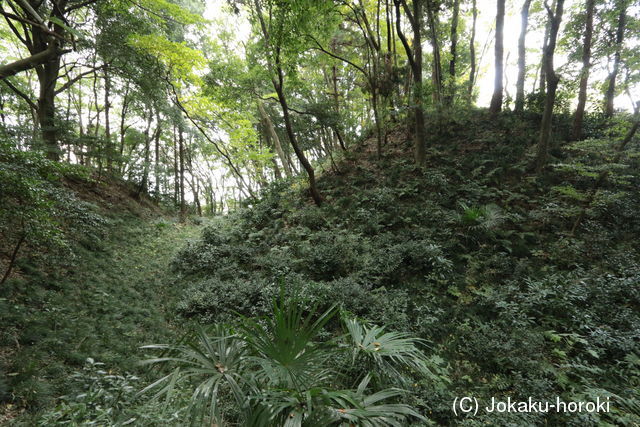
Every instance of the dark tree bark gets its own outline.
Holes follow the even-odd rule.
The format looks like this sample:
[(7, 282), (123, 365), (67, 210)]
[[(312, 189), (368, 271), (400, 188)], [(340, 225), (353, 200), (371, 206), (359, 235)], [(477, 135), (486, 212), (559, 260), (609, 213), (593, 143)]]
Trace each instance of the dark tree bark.
[[(429, 32), (430, 42), (433, 48), (432, 57), (432, 72), (433, 98), (434, 104), (439, 105), (443, 99), (443, 82), (440, 49), (440, 43), (438, 35), (438, 30), (439, 22), (437, 6), (434, 0), (426, 0), (426, 9), (429, 28)], [(413, 6), (414, 10), (413, 14), (414, 20), (418, 19), (418, 39), (416, 39), (416, 29), (414, 29), (414, 50), (422, 55), (420, 32), (420, 17), (416, 17), (418, 13), (422, 14), (422, 10), (421, 1), (413, 0)], [(417, 47), (420, 42), (420, 48)]]
[(42, 137), (46, 150), (48, 158), (55, 161), (59, 160), (60, 152), (57, 141), (57, 133), (55, 120), (55, 87), (58, 77), (60, 66), (60, 57), (54, 57), (42, 66), (36, 68), (39, 83), (38, 112), (38, 120), (40, 127)]
[(298, 159), (308, 175), (309, 187), (312, 199), (313, 199), (316, 205), (320, 206), (322, 202), (322, 199), (318, 190), (315, 178), (315, 171), (299, 146), (292, 125), (289, 113), (289, 109), (283, 87), (283, 73), (279, 64), (277, 65), (278, 75), (278, 82), (274, 78), (273, 82), (280, 104), (283, 110), (283, 116), (288, 137), (294, 151)]
[(490, 112), (495, 113), (500, 112), (502, 109), (503, 96), (504, 52), (504, 26), (505, 4), (505, 0), (497, 0), (496, 28), (495, 43), (495, 56), (494, 65), (495, 71), (494, 90), (489, 108)]
[(6, 78), (19, 73), (42, 65), (59, 56), (64, 52), (55, 46), (52, 46), (47, 49), (32, 55), (26, 58), (21, 59), (5, 65), (0, 65), (0, 80), (4, 80)]
[[(543, 39), (542, 55), (541, 59), (540, 68), (540, 81), (539, 92), (544, 95), (546, 91), (546, 85), (547, 81), (546, 76), (546, 55), (548, 48), (549, 41), (552, 21), (548, 19), (545, 25), (545, 31)], [(556, 9), (556, 0), (553, 0), (552, 4), (551, 9)]]
[(458, 28), (459, 6), (460, 0), (454, 0), (450, 33), (451, 46), (450, 55), (451, 53), (451, 58), (449, 62), (449, 83), (448, 92), (446, 100), (447, 105), (452, 105), (455, 97), (456, 85), (455, 81), (456, 77), (457, 47), (458, 35), (457, 26)]
[(579, 87), (578, 104), (574, 116), (572, 132), (572, 140), (578, 140), (582, 139), (583, 121), (587, 97), (587, 92), (588, 82), (591, 64), (591, 50), (593, 31), (593, 18), (594, 14), (595, 0), (587, 0), (585, 22), (585, 30), (582, 55), (582, 69)]
[(26, 238), (26, 234), (23, 232), (20, 236), (9, 258), (9, 263), (5, 272), (3, 276), (0, 280), (0, 286), (9, 278), (14, 267), (17, 256), (20, 249)]
[(516, 85), (515, 111), (521, 113), (524, 109), (524, 89), (526, 73), (526, 39), (529, 13), (531, 2), (531, 0), (525, 0), (521, 10), (521, 30), (518, 42), (518, 75)]
[[(39, 25), (31, 25), (27, 35), (26, 29), (24, 38), (19, 37), (27, 47), (32, 57), (41, 54), (42, 61), (35, 66), (39, 84), (38, 107), (38, 120), (43, 141), (48, 158), (57, 161), (60, 157), (60, 149), (58, 145), (55, 112), (55, 88), (59, 74), (62, 54), (67, 53), (61, 47), (61, 39), (65, 34), (64, 27), (57, 23), (53, 23), (50, 30), (43, 22)], [(51, 11), (51, 17), (56, 19), (60, 22), (66, 22), (64, 12), (68, 0), (59, 0)], [(21, 6), (27, 17), (39, 9), (42, 3), (26, 0)], [(42, 53), (48, 51), (48, 55)]]
[(551, 128), (556, 91), (560, 78), (555, 72), (553, 63), (558, 33), (560, 25), (562, 19), (564, 0), (557, 0), (555, 12), (545, 5), (551, 23), (549, 40), (545, 54), (545, 71), (547, 87), (547, 92), (545, 98), (545, 105), (541, 124), (539, 140), (536, 159), (536, 170), (539, 174), (546, 166), (549, 142), (551, 135)]
[[(415, 160), (417, 165), (422, 166), (425, 162), (425, 126), (424, 113), (422, 105), (422, 61), (421, 32), (420, 32), (422, 12), (422, 0), (414, 0), (413, 5), (413, 11), (410, 10), (405, 0), (394, 0), (396, 15), (396, 31), (405, 49), (412, 73), (413, 81), (413, 92), (412, 99), (415, 127), (413, 136), (414, 140)], [(400, 6), (402, 5), (411, 25), (414, 35), (413, 50), (402, 31)]]
[(614, 110), (614, 102), (616, 82), (621, 56), (626, 22), (627, 0), (618, 0), (619, 14), (616, 33), (614, 59), (613, 67), (612, 71), (608, 77), (608, 85), (605, 93), (604, 108), (605, 117), (612, 117)]
[(129, 82), (127, 81), (122, 101), (122, 106), (120, 114), (120, 133), (119, 162), (119, 166), (120, 174), (124, 173), (124, 168), (125, 164), (124, 159), (125, 137), (127, 131), (130, 126), (126, 125), (126, 118), (129, 106), (130, 99), (129, 96)]
[(151, 109), (149, 115), (147, 122), (147, 126), (144, 133), (145, 137), (144, 157), (143, 172), (141, 183), (138, 189), (137, 195), (139, 196), (143, 193), (148, 193), (149, 168), (150, 160), (150, 150), (151, 140), (155, 138), (155, 134), (150, 136), (150, 132), (153, 116)]
[(0, 2), (0, 15), (4, 16), (8, 27), (20, 42), (30, 53), (29, 57), (8, 64), (0, 65), (0, 80), (20, 72), (30, 69), (35, 69), (39, 83), (37, 119), (48, 159), (59, 160), (60, 156), (60, 148), (58, 144), (55, 113), (55, 95), (70, 86), (81, 77), (68, 82), (62, 89), (56, 92), (55, 88), (60, 71), (61, 57), (72, 50), (63, 48), (69, 38), (73, 38), (73, 34), (67, 34), (68, 16), (70, 12), (88, 6), (97, 0), (90, 0), (75, 2), (69, 6), (68, 0), (59, 0), (48, 2), (40, 0), (23, 0), (13, 3), (9, 3), (13, 13), (6, 12), (2, 7), (5, 2)]

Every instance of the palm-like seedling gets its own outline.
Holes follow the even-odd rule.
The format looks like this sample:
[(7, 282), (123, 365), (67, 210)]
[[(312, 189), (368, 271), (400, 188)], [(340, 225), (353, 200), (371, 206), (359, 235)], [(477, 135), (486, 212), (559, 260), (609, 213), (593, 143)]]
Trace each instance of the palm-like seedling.
[(278, 425), (296, 427), (339, 426), (351, 426), (355, 425), (369, 427), (406, 425), (406, 417), (424, 418), (408, 405), (400, 403), (388, 403), (404, 395), (403, 390), (391, 388), (375, 392), (369, 394), (367, 389), (371, 378), (367, 374), (355, 390), (330, 390), (326, 388), (313, 388), (299, 395), (290, 393), (283, 390), (268, 390), (260, 398), (263, 406), (260, 411), (253, 412), (255, 417), (250, 425), (254, 427), (271, 426)]
[(405, 372), (413, 373), (424, 376), (432, 376), (429, 366), (429, 362), (419, 347), (424, 341), (404, 333), (396, 332), (385, 332), (384, 327), (374, 325), (370, 326), (365, 325), (353, 319), (348, 319), (344, 322), (348, 331), (349, 344), (352, 350), (352, 358), (354, 362), (361, 356), (374, 363), (376, 373), (396, 383), (406, 383)]
[(372, 376), (368, 372), (360, 374), (361, 381), (356, 389), (342, 389), (337, 366), (330, 367), (328, 361), (331, 356), (346, 349), (354, 349), (354, 363), (360, 352), (370, 358), (376, 371), (396, 372), (398, 376), (407, 371), (420, 374), (429, 373), (426, 360), (416, 345), (420, 341), (403, 334), (384, 332), (382, 328), (365, 326), (353, 320), (345, 321), (349, 333), (324, 342), (318, 341), (318, 335), (337, 312), (333, 308), (319, 315), (314, 312), (307, 314), (296, 304), (281, 304), (275, 304), (271, 316), (259, 319), (244, 319), (236, 330), (226, 327), (216, 327), (213, 337), (200, 330), (196, 340), (177, 345), (162, 345), (146, 346), (147, 349), (160, 349), (168, 354), (146, 361), (146, 363), (166, 363), (176, 366), (172, 372), (147, 387), (143, 391), (157, 389), (156, 396), (169, 395), (178, 383), (192, 383), (195, 388), (191, 401), (194, 422), (225, 425), (219, 403), (221, 399), (232, 399), (236, 408), (236, 423), (250, 427), (285, 426), (355, 425), (370, 426), (398, 426), (406, 424), (406, 417), (422, 417), (409, 406), (398, 402), (403, 393), (400, 389), (367, 390)]
[(346, 390), (326, 393), (327, 398), (333, 403), (332, 408), (340, 424), (355, 425), (366, 427), (391, 426), (400, 426), (405, 424), (405, 419), (410, 416), (422, 419), (424, 418), (408, 405), (399, 403), (384, 403), (388, 401), (400, 397), (405, 393), (401, 390), (393, 388), (381, 390), (367, 395), (367, 388), (371, 379), (370, 375), (366, 375), (355, 390)]
[(326, 361), (330, 355), (328, 344), (319, 344), (314, 341), (318, 334), (332, 317), (337, 313), (334, 307), (319, 316), (314, 321), (315, 313), (310, 313), (305, 316), (302, 309), (296, 305), (284, 306), (275, 304), (272, 316), (257, 320), (245, 318), (242, 326), (243, 338), (251, 348), (254, 355), (251, 359), (259, 369), (256, 375), (259, 381), (272, 387), (291, 389), (299, 392), (323, 383), (332, 374), (326, 367)]
[(214, 330), (214, 336), (210, 336), (203, 330), (199, 330), (196, 334), (196, 340), (186, 340), (184, 344), (172, 345), (161, 344), (144, 346), (143, 349), (156, 349), (163, 350), (164, 356), (145, 360), (143, 364), (169, 363), (176, 366), (172, 372), (151, 384), (140, 392), (143, 393), (153, 389), (158, 389), (155, 398), (163, 396), (169, 398), (177, 385), (188, 381), (197, 384), (191, 399), (194, 421), (201, 420), (207, 417), (216, 421), (221, 418), (218, 409), (219, 393), (221, 389), (226, 389), (232, 394), (239, 410), (245, 413), (248, 401), (244, 391), (246, 380), (244, 376), (248, 365), (248, 353), (246, 343), (231, 330), (222, 326), (217, 326)]

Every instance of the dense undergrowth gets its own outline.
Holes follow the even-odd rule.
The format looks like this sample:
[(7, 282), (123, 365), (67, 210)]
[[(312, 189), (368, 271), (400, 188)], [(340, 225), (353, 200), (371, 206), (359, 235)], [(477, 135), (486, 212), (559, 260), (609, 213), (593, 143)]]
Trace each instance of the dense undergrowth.
[[(463, 115), (432, 120), (427, 167), (417, 168), (411, 158), (410, 138), (400, 126), (390, 133), (383, 158), (377, 159), (370, 139), (328, 164), (318, 183), (325, 202), (317, 208), (302, 191), (305, 183), (296, 179), (275, 183), (255, 202), (229, 215), (206, 220), (205, 227), (183, 226), (84, 203), (43, 204), (41, 213), (66, 220), (57, 225), (61, 237), (48, 242), (60, 250), (39, 251), (35, 244), (17, 266), (19, 273), (0, 289), (2, 367), (7, 374), (0, 383), (0, 399), (29, 411), (14, 419), (16, 425), (183, 425), (193, 415), (188, 408), (218, 411), (227, 422), (251, 424), (262, 409), (273, 423), (285, 423), (290, 412), (301, 425), (348, 422), (365, 425), (364, 419), (395, 425), (634, 425), (640, 422), (640, 265), (637, 235), (640, 230), (637, 143), (630, 144), (619, 164), (611, 164), (614, 146), (629, 124), (623, 116), (615, 123), (589, 119), (589, 139), (556, 147), (552, 167), (539, 177), (530, 170), (538, 118), (505, 114), (493, 119), (478, 111)], [(456, 416), (450, 408), (455, 397), (472, 396), (487, 404), (491, 399), (588, 401), (611, 397), (612, 412), (596, 414), (521, 413)], [(173, 369), (140, 367), (136, 362), (160, 350), (151, 361), (168, 363)], [(38, 172), (44, 193), (60, 187), (48, 175)], [(166, 405), (139, 391), (147, 387), (168, 398)], [(611, 172), (603, 186), (593, 193), (595, 180), (604, 169)], [(190, 400), (195, 385), (190, 379), (202, 381), (196, 395), (210, 400)], [(296, 368), (306, 380), (286, 386)], [(155, 342), (174, 343), (140, 350), (136, 347)], [(567, 126), (562, 116), (555, 125), (561, 135)], [(189, 333), (192, 322), (205, 327)], [(237, 390), (224, 380), (237, 379)], [(213, 389), (220, 399), (209, 399)]]
[[(624, 157), (624, 164), (609, 165), (614, 145), (627, 125), (623, 119), (617, 124), (590, 121), (590, 139), (555, 150), (554, 166), (539, 177), (528, 171), (537, 128), (535, 116), (530, 119), (507, 114), (494, 120), (480, 112), (450, 120), (433, 121), (427, 168), (419, 169), (411, 162), (408, 138), (400, 129), (392, 133), (383, 159), (377, 161), (368, 140), (321, 178), (319, 186), (325, 199), (322, 207), (315, 207), (290, 182), (277, 183), (257, 203), (205, 227), (201, 239), (184, 247), (172, 263), (187, 288), (176, 308), (181, 315), (205, 323), (230, 321), (241, 316), (267, 315), (281, 283), (305, 306), (329, 307), (336, 302), (352, 316), (427, 339), (432, 366), (440, 379), (416, 380), (409, 401), (434, 423), (470, 425), (595, 425), (640, 423), (640, 286), (640, 269), (637, 234), (640, 230), (637, 145)], [(457, 419), (450, 408), (456, 396), (473, 396), (487, 403), (492, 396), (501, 399), (585, 401), (612, 398), (612, 412), (596, 414), (483, 414)], [(611, 168), (611, 177), (587, 205), (598, 172)], [(570, 232), (584, 208), (586, 213), (574, 233)], [(561, 134), (566, 125), (562, 117), (556, 125)]]
[[(0, 288), (0, 424), (11, 421), (19, 425), (54, 425), (62, 421), (84, 424), (89, 420), (97, 424), (109, 424), (131, 418), (130, 413), (118, 408), (133, 406), (135, 393), (144, 386), (145, 370), (140, 368), (138, 347), (151, 341), (172, 339), (175, 335), (163, 309), (176, 292), (164, 286), (169, 279), (165, 274), (169, 260), (176, 248), (175, 240), (196, 235), (199, 226), (181, 225), (166, 216), (150, 201), (131, 198), (124, 184), (91, 177), (87, 169), (48, 161), (40, 154), (20, 152), (3, 146), (0, 152), (0, 182), (2, 249), (9, 252), (24, 232), (26, 237), (18, 253), (12, 275)], [(157, 410), (147, 408), (136, 416), (142, 420), (148, 412), (158, 421)], [(73, 402), (65, 403), (69, 398), (60, 396), (73, 396)], [(2, 272), (8, 264), (4, 259)]]

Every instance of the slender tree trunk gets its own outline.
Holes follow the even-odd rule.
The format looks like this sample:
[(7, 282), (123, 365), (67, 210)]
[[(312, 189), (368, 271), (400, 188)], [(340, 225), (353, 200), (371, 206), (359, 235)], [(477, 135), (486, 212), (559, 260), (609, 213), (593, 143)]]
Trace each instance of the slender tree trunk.
[(5, 106), (4, 95), (3, 97), (1, 93), (0, 96), (0, 118), (2, 122), (3, 126), (6, 126), (6, 115), (4, 111)]
[(521, 30), (518, 42), (518, 74), (516, 86), (515, 112), (520, 113), (524, 111), (524, 89), (526, 74), (526, 39), (529, 13), (531, 2), (531, 0), (525, 0), (521, 10)]
[(381, 118), (379, 112), (379, 107), (378, 88), (376, 87), (374, 82), (372, 82), (372, 96), (371, 101), (374, 114), (374, 118), (377, 138), (376, 145), (377, 158), (380, 160), (382, 156), (382, 147), (383, 139), (381, 122)]
[(125, 125), (126, 121), (126, 117), (128, 109), (129, 103), (129, 82), (127, 81), (123, 98), (122, 103), (122, 107), (120, 115), (120, 140), (119, 155), (120, 173), (122, 174), (124, 170), (124, 156), (125, 140), (126, 132), (128, 127)]
[(579, 87), (578, 104), (574, 116), (572, 134), (572, 140), (578, 140), (582, 139), (583, 120), (587, 98), (587, 92), (589, 76), (591, 64), (591, 50), (593, 30), (593, 19), (595, 4), (595, 0), (587, 0), (586, 8), (585, 27), (585, 31), (582, 55), (582, 69)]
[(146, 129), (144, 134), (145, 136), (144, 161), (143, 168), (143, 174), (140, 186), (138, 190), (138, 196), (143, 193), (148, 193), (149, 168), (150, 160), (150, 150), (151, 140), (156, 137), (150, 135), (150, 130), (153, 116), (152, 115), (152, 111), (149, 111), (149, 116)]
[(287, 133), (294, 152), (308, 175), (309, 187), (312, 198), (317, 206), (321, 205), (322, 201), (320, 194), (317, 188), (315, 177), (315, 171), (299, 146), (291, 123), (288, 106), (282, 85), (283, 79), (282, 69), (278, 63), (277, 70), (279, 77), (279, 82), (273, 81), (274, 87), (277, 93), (279, 101), (283, 110), (283, 116)]
[(459, 9), (459, 4), (460, 0), (454, 0), (450, 35), (451, 43), (451, 58), (449, 64), (449, 85), (447, 97), (447, 105), (452, 105), (455, 97), (456, 85), (456, 72), (457, 50), (457, 45), (458, 33), (457, 29), (458, 25)]
[(608, 78), (608, 85), (605, 93), (604, 108), (605, 117), (612, 117), (614, 110), (614, 102), (616, 82), (617, 75), (619, 70), (619, 66), (621, 58), (621, 52), (623, 44), (624, 34), (626, 22), (626, 18), (627, 0), (618, 0), (619, 8), (620, 8), (616, 33), (615, 48), (613, 68)]
[(287, 177), (291, 177), (292, 173), (287, 157), (283, 149), (278, 135), (270, 118), (261, 102), (258, 102), (258, 109), (270, 137), (273, 142), (276, 152), (283, 166), (283, 168)]
[(110, 120), (110, 109), (111, 105), (110, 100), (111, 78), (109, 77), (107, 64), (104, 64), (103, 68), (104, 78), (104, 94), (105, 126), (106, 153), (107, 159), (107, 170), (111, 173), (113, 166), (113, 148), (111, 139)]
[(562, 19), (564, 0), (557, 0), (556, 8), (555, 12), (548, 8), (549, 19), (551, 22), (549, 42), (545, 54), (545, 73), (547, 81), (547, 92), (545, 98), (545, 104), (541, 126), (536, 161), (536, 171), (540, 174), (546, 165), (549, 142), (551, 135), (551, 128), (556, 91), (560, 78), (555, 72), (553, 64), (556, 44), (560, 24)]
[(185, 168), (185, 152), (183, 130), (182, 125), (179, 125), (178, 129), (178, 133), (179, 167), (180, 193), (179, 192), (180, 200), (180, 220), (183, 221), (186, 219), (186, 206), (185, 199), (184, 182), (185, 178), (184, 174)]
[[(545, 31), (543, 41), (543, 45), (541, 62), (540, 67), (540, 93), (543, 94), (546, 92), (546, 85), (547, 81), (546, 74), (546, 54), (547, 54), (550, 35), (552, 22), (548, 19), (545, 26)], [(556, 8), (556, 0), (553, 0), (551, 8), (552, 10)]]
[(180, 190), (179, 173), (178, 160), (179, 156), (176, 125), (174, 123), (173, 130), (173, 151), (174, 155), (173, 157), (174, 163), (173, 167), (174, 175), (174, 206), (177, 207), (179, 206), (179, 196)]
[[(426, 137), (425, 132), (425, 126), (424, 113), (422, 105), (422, 59), (421, 36), (420, 32), (422, 11), (422, 0), (414, 0), (413, 5), (413, 13), (408, 7), (405, 0), (394, 0), (396, 15), (396, 31), (404, 47), (411, 69), (411, 73), (413, 77), (413, 89), (412, 98), (414, 121), (415, 128), (413, 136), (414, 140), (415, 159), (417, 166), (424, 166), (426, 154), (425, 141)], [(409, 20), (414, 34), (414, 44), (412, 49), (402, 31), (400, 5), (402, 5)], [(434, 48), (434, 52), (438, 50)]]
[(280, 46), (270, 46), (270, 34), (264, 21), (259, 0), (255, 0), (254, 3), (256, 14), (259, 19), (264, 39), (268, 49), (272, 50), (275, 58), (275, 64), (269, 63), (269, 67), (272, 74), (271, 78), (273, 86), (276, 91), (280, 105), (283, 111), (283, 116), (288, 137), (294, 151), (297, 157), (308, 175), (309, 189), (313, 200), (316, 205), (321, 206), (322, 199), (318, 190), (315, 175), (315, 171), (299, 146), (294, 132), (289, 114), (289, 110), (284, 90), (284, 74), (280, 60), (281, 50)]
[(496, 28), (495, 43), (495, 71), (494, 90), (489, 109), (491, 113), (499, 113), (502, 109), (503, 96), (504, 52), (504, 27), (505, 5), (505, 0), (497, 0)]
[(468, 93), (470, 98), (472, 97), (475, 80), (476, 68), (476, 61), (475, 40), (476, 36), (477, 12), (477, 5), (476, 0), (472, 0), (472, 27), (469, 46), (470, 54), (470, 70), (468, 84)]
[(195, 185), (193, 189), (194, 195), (194, 202), (196, 206), (197, 215), (201, 217), (202, 215), (202, 208), (199, 195), (200, 191), (199, 183), (197, 179), (194, 177), (193, 178), (194, 183), (195, 181)]
[(13, 250), (9, 259), (9, 263), (5, 272), (1, 280), (0, 281), (0, 285), (4, 284), (5, 281), (9, 278), (14, 267), (17, 256), (20, 249), (26, 238), (26, 234), (23, 232), (20, 236)]
[[(433, 96), (434, 104), (439, 105), (443, 99), (443, 85), (442, 70), (438, 32), (439, 22), (437, 10), (437, 6), (434, 0), (427, 0), (426, 5), (426, 9), (429, 26), (429, 33), (431, 44), (433, 48), (432, 76), (433, 92)], [(414, 28), (414, 50), (416, 55), (422, 55), (420, 28)], [(419, 24), (422, 12), (422, 1), (414, 0), (413, 5), (414, 10), (413, 15), (413, 19)]]
[(161, 129), (161, 123), (159, 113), (157, 116), (158, 127), (155, 134), (154, 143), (154, 195), (156, 200), (160, 201), (160, 139), (162, 130)]

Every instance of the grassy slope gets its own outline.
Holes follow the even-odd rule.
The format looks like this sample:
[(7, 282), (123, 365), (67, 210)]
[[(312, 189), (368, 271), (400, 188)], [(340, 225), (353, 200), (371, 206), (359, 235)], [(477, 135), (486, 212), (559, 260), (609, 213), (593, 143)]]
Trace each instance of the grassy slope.
[[(402, 130), (393, 133), (382, 160), (377, 161), (371, 139), (338, 162), (338, 170), (324, 172), (318, 183), (326, 202), (319, 209), (299, 193), (302, 185), (277, 187), (252, 207), (204, 230), (201, 242), (182, 250), (177, 262), (186, 278), (186, 290), (178, 309), (184, 316), (213, 321), (230, 319), (236, 310), (246, 315), (265, 314), (281, 280), (304, 300), (325, 305), (338, 302), (355, 314), (392, 329), (409, 331), (430, 341), (432, 354), (441, 360), (448, 386), (420, 383), (415, 402), (438, 424), (493, 425), (596, 425), (640, 422), (640, 371), (638, 342), (640, 338), (640, 256), (638, 239), (640, 200), (634, 188), (639, 181), (637, 164), (625, 171), (626, 179), (609, 180), (575, 236), (569, 232), (594, 178), (574, 170), (554, 169), (541, 179), (527, 171), (537, 134), (537, 119), (526, 120), (507, 114), (495, 120), (480, 112), (441, 126), (438, 137), (431, 122), (427, 167), (422, 171), (411, 164), (411, 144)], [(504, 414), (455, 419), (450, 404), (456, 396), (472, 395), (486, 401), (492, 397), (549, 400), (559, 396), (566, 400), (586, 401), (613, 393), (619, 396), (614, 414), (564, 416), (555, 414)], [(561, 161), (599, 164), (611, 140), (605, 138), (585, 153), (575, 150)]]
[(34, 409), (48, 407), (54, 399), (75, 389), (68, 374), (80, 370), (88, 357), (105, 364), (105, 368), (116, 373), (140, 371), (135, 365), (141, 356), (138, 346), (152, 342), (166, 341), (172, 334), (164, 308), (175, 298), (167, 275), (170, 258), (182, 241), (197, 234), (198, 226), (180, 225), (161, 217), (155, 220), (148, 218), (159, 213), (130, 199), (117, 188), (88, 189), (74, 186), (85, 200), (100, 198), (101, 210), (109, 218), (99, 238), (88, 244), (75, 244), (74, 251), (77, 257), (70, 268), (59, 271), (49, 265), (46, 273), (33, 268), (23, 277), (9, 282), (11, 289), (8, 297), (0, 300), (0, 321), (3, 325), (2, 356), (8, 379), (5, 384), (14, 399), (14, 406), (5, 406), (6, 417), (13, 417), (20, 406), (27, 405)]

